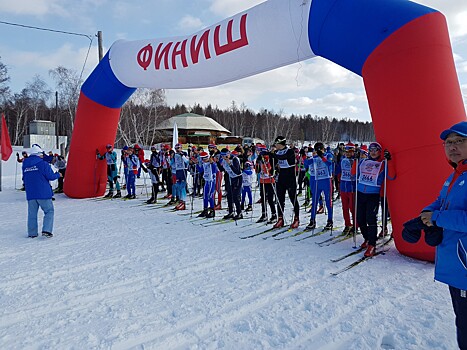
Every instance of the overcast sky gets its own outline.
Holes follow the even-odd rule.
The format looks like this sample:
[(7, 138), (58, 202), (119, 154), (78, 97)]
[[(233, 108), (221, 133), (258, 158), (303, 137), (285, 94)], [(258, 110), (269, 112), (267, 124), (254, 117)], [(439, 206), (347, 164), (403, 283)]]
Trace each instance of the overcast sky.
[[(111, 0), (0, 0), (0, 20), (4, 21), (85, 34), (94, 37), (84, 72), (85, 79), (98, 63), (96, 32), (100, 29), (103, 33), (105, 51), (118, 39), (135, 40), (149, 38), (160, 38), (191, 34), (228, 17), (262, 2), (261, 0)], [(307, 114), (366, 120), (370, 120), (368, 107), (362, 79), (335, 64), (320, 58), (310, 60), (213, 88), (184, 90), (166, 90), (168, 104), (183, 103), (188, 106), (198, 102), (203, 106), (210, 103), (226, 109), (233, 100), (256, 111), (262, 108), (278, 111), (282, 110), (285, 114)], [(90, 43), (86, 37), (60, 34), (0, 24), (0, 54), (2, 62), (7, 66), (10, 78), (10, 86), (13, 92), (19, 92), (37, 73), (54, 88), (47, 71), (61, 65), (81, 72)], [(458, 75), (466, 102), (467, 100), (467, 0), (418, 0), (419, 3), (438, 9), (447, 17)]]

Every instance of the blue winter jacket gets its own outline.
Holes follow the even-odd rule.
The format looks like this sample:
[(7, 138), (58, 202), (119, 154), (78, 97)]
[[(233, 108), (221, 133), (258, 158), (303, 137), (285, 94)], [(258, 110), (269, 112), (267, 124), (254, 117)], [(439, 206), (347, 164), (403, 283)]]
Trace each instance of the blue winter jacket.
[[(426, 211), (432, 211), (432, 222), (444, 229), (442, 243), (436, 247), (435, 279), (454, 287), (463, 290), (467, 290), (467, 201), (467, 159), (463, 164), (459, 164), (456, 171), (447, 179), (442, 188), (439, 197), (430, 205), (423, 209)], [(456, 172), (458, 176), (451, 185), (451, 183)]]
[(61, 174), (53, 172), (53, 171), (49, 163), (45, 162), (42, 158), (36, 155), (32, 155), (24, 159), (22, 166), (24, 184), (26, 189), (26, 194), (27, 200), (42, 199), (50, 199), (54, 196), (49, 182), (59, 178)]

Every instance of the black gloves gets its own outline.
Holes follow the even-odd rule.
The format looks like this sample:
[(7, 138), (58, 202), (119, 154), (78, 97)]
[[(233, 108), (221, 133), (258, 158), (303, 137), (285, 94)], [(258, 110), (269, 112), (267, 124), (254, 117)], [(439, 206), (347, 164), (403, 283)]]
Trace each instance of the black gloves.
[(390, 152), (386, 149), (384, 151), (384, 158), (389, 161), (390, 160), (392, 159)]
[(16, 152), (16, 157), (19, 158), (19, 154), (20, 153)]

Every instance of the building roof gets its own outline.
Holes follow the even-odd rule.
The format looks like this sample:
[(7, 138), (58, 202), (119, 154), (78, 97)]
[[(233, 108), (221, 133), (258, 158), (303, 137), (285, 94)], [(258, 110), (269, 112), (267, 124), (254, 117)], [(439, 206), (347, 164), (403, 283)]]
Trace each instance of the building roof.
[(170, 118), (160, 123), (156, 128), (156, 130), (173, 130), (174, 122), (176, 122), (178, 130), (209, 130), (221, 132), (230, 134), (231, 132), (225, 128), (220, 124), (211, 118), (204, 116), (192, 113), (185, 113)]

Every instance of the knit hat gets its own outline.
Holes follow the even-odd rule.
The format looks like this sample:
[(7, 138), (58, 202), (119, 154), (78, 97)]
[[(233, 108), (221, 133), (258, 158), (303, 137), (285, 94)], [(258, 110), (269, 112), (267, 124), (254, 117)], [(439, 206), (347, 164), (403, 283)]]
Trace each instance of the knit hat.
[(286, 145), (286, 138), (283, 136), (277, 136), (274, 141), (274, 144), (279, 144)]
[(349, 141), (345, 146), (345, 150), (347, 151), (351, 150), (355, 150), (355, 145)]
[(461, 135), (459, 136), (467, 137), (467, 121), (463, 121), (453, 125), (449, 129), (445, 130), (440, 134), (440, 139), (445, 140), (448, 136), (449, 134), (454, 133)]
[(33, 144), (31, 148), (28, 153), (31, 155), (38, 155), (43, 154), (44, 151), (42, 149), (38, 144)]
[(200, 158), (204, 160), (204, 159), (208, 159), (209, 158), (209, 154), (206, 152), (202, 152), (198, 155), (200, 155)]
[(218, 147), (214, 144), (209, 144), (208, 147), (208, 149), (214, 149)]
[(230, 152), (227, 148), (223, 148), (220, 153), (221, 156), (225, 156), (229, 154), (230, 154)]
[(366, 145), (362, 144), (360, 148), (360, 152), (364, 154), (368, 155), (368, 147)]
[(380, 149), (378, 150), (382, 150), (382, 146), (377, 142), (373, 142), (369, 145), (368, 149), (375, 148)]
[(251, 168), (253, 164), (249, 161), (246, 161), (244, 165), (244, 169), (249, 169)]

